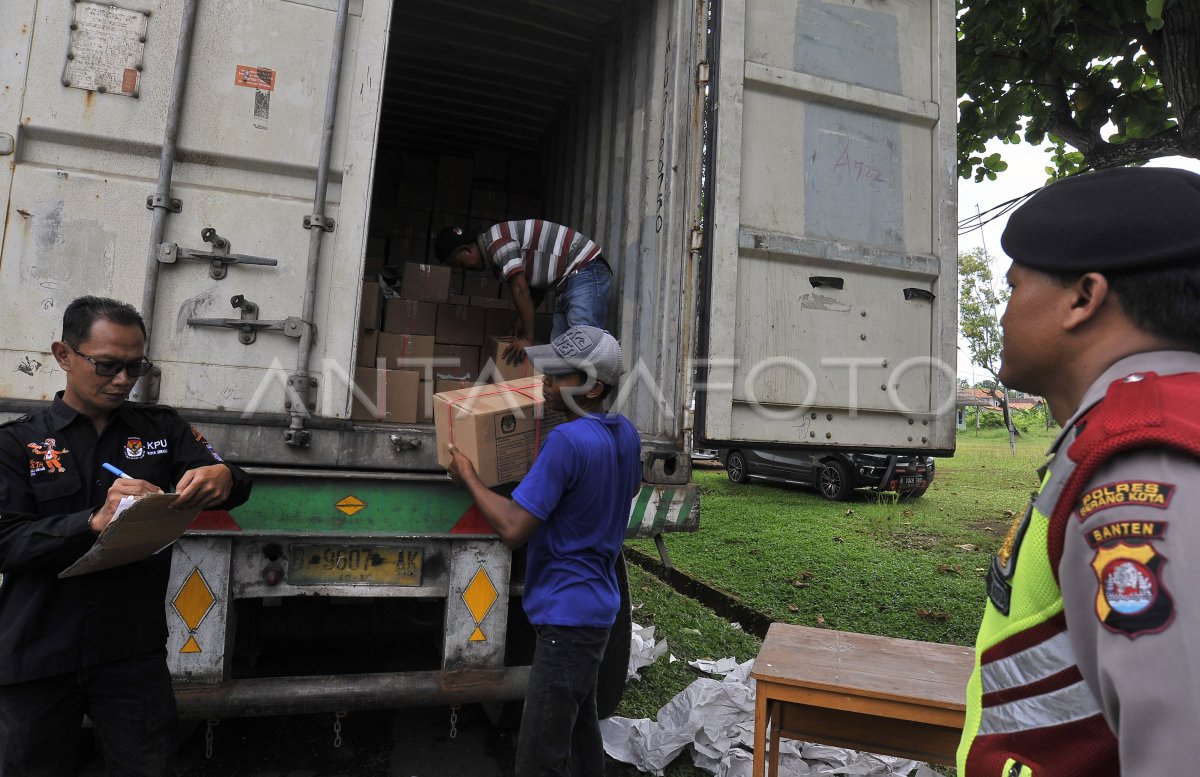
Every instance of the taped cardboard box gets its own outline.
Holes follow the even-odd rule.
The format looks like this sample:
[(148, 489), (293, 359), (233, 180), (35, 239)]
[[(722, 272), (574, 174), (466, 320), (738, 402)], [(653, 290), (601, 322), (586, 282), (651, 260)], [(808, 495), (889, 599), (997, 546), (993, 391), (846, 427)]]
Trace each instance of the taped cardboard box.
[(373, 281), (365, 281), (362, 286), (362, 296), (360, 308), (360, 329), (377, 330), (381, 319), (382, 293), (379, 284)]
[(451, 268), (444, 266), (405, 262), (401, 283), (400, 296), (404, 298), (427, 302), (444, 303), (449, 293), (451, 274)]
[(376, 366), (376, 356), (378, 345), (378, 330), (369, 330), (359, 329), (356, 351), (355, 365), (359, 367), (372, 367)]
[(516, 312), (511, 310), (488, 309), (485, 318), (485, 334), (486, 342), (490, 343), (490, 339), (494, 337), (502, 338), (511, 335), (513, 324), (516, 318)]
[(434, 353), (434, 337), (427, 336), (379, 332), (376, 359), (382, 359), (386, 368), (414, 372), (424, 375), (431, 366)]
[(473, 382), (479, 376), (481, 351), (480, 347), (438, 343), (434, 347), (434, 362), (433, 373), (435, 379), (464, 380)]
[(389, 333), (433, 336), (436, 332), (437, 303), (398, 298), (391, 298), (384, 301), (382, 330)]
[(480, 297), (492, 299), (499, 299), (501, 285), (500, 281), (482, 272), (473, 272), (464, 276), (462, 294), (474, 297)]
[[(498, 382), (510, 381), (531, 378), (541, 379), (541, 374), (534, 370), (531, 361), (527, 358), (517, 365), (511, 365), (506, 362), (503, 356), (504, 352), (512, 342), (512, 337), (490, 337), (489, 342), (489, 347), (484, 353), (485, 360), (481, 366), (481, 374), (487, 374), (490, 365), (492, 380)], [(487, 359), (492, 360), (489, 366)]]
[(516, 481), (527, 473), (537, 456), (546, 436), (553, 427), (569, 419), (565, 414), (547, 411), (543, 403), (541, 379), (527, 379), (434, 394), (434, 417), (439, 464), (445, 467), (451, 462), (447, 446), (452, 443), (471, 461), (483, 482), (489, 486)]
[(417, 423), (420, 394), (420, 376), (414, 372), (368, 368), (359, 368), (355, 370), (355, 387), (352, 393), (353, 398), (351, 418), (355, 420), (401, 423)]
[(486, 322), (486, 313), (483, 309), (457, 305), (440, 304), (437, 312), (436, 341), (440, 343), (475, 346), (482, 346), (484, 342), (484, 329)]

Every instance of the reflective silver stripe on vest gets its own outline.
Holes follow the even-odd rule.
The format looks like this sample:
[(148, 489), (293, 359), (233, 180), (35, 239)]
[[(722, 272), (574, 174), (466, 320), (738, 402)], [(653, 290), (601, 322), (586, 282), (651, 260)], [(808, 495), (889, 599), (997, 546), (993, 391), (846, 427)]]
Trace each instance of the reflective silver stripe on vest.
[(983, 692), (988, 693), (1017, 687), (1047, 678), (1076, 664), (1067, 632), (1060, 632), (1049, 639), (1005, 658), (981, 665), (980, 673)]
[(1084, 681), (1080, 680), (1072, 685), (1041, 695), (982, 709), (982, 717), (978, 735), (1006, 734), (1069, 723), (1085, 719), (1101, 713), (1100, 708)]

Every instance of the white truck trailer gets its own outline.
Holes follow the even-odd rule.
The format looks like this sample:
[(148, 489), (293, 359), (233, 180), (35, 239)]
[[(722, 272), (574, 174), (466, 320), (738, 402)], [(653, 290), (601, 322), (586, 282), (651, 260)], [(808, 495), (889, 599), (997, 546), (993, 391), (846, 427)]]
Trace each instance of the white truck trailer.
[[(643, 435), (645, 485), (631, 512), (630, 537), (697, 527), (701, 504), (689, 476), (692, 442), (814, 445), (949, 454), (954, 446), (956, 291), (954, 5), (948, 0), (527, 0), (113, 0), (5, 0), (0, 11), (0, 297), (0, 421), (48, 402), (64, 383), (49, 352), (68, 301), (89, 292), (129, 300), (146, 315), (154, 374), (139, 383), (133, 399), (175, 405), (227, 457), (256, 474), (254, 496), (231, 514), (206, 514), (174, 547), (167, 646), (184, 716), (211, 717), (520, 698), (532, 646), (521, 609), (521, 561), (471, 518), (470, 503), (437, 466), (432, 424), (355, 421), (350, 384), (365, 333), (359, 324), (364, 275), (376, 264), (430, 259), (430, 236), (449, 221), (543, 217), (573, 226), (601, 242), (615, 275), (612, 320), (630, 366), (621, 406)], [(624, 680), (623, 655), (605, 663), (609, 711)], [(367, 558), (395, 561), (387, 575)]]

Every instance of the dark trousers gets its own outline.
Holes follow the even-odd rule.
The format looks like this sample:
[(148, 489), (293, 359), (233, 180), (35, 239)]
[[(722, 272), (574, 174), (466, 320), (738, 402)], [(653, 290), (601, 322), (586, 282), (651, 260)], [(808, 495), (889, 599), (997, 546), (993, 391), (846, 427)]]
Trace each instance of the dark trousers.
[(604, 752), (597, 718), (596, 691), (598, 672), (611, 629), (536, 625), (537, 639), (519, 733), (515, 777), (604, 777)]
[(78, 740), (84, 713), (91, 719), (110, 777), (160, 777), (168, 773), (168, 764), (175, 744), (176, 710), (169, 672), (161, 654), (123, 660), (66, 674), (0, 687), (0, 776), (5, 777), (72, 777), (78, 773)]

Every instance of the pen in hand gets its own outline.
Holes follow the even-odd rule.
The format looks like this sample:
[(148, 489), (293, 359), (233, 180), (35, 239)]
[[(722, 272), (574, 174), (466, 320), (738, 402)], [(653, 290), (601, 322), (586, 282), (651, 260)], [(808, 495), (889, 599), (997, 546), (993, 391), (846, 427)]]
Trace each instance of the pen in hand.
[(119, 478), (129, 479), (133, 479), (131, 476), (115, 466), (106, 462), (104, 462), (100, 465), (105, 469)]

